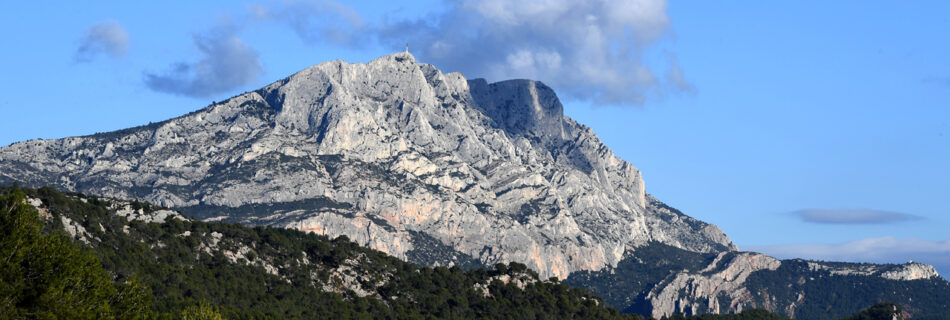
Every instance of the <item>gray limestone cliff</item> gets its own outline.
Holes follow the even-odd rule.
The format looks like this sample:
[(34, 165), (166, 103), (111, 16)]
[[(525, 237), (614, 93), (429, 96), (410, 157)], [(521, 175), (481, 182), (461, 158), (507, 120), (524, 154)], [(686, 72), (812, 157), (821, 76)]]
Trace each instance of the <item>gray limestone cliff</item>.
[(648, 293), (646, 299), (653, 305), (652, 316), (657, 318), (668, 317), (676, 313), (692, 314), (715, 313), (740, 313), (744, 307), (753, 307), (757, 305), (749, 298), (752, 294), (744, 285), (749, 275), (760, 270), (775, 270), (782, 264), (779, 260), (762, 254), (743, 252), (739, 253), (731, 252), (722, 252), (705, 268), (699, 272), (681, 271), (671, 275)]
[[(646, 311), (655, 318), (668, 317), (676, 313), (691, 315), (710, 313), (716, 314), (739, 313), (746, 309), (762, 308), (794, 319), (801, 309), (810, 309), (812, 317), (817, 305), (825, 309), (837, 296), (857, 295), (859, 298), (840, 298), (845, 301), (849, 299), (866, 300), (872, 304), (874, 299), (904, 301), (908, 306), (915, 300), (929, 299), (924, 292), (947, 292), (948, 284), (940, 278), (933, 266), (912, 262), (901, 264), (874, 264), (810, 261), (795, 259), (782, 261), (759, 253), (730, 251), (718, 253), (702, 270), (681, 270), (671, 273), (649, 289), (644, 298), (649, 307)], [(826, 292), (815, 292), (815, 288), (850, 288), (851, 292), (837, 292), (828, 297)], [(867, 294), (869, 288), (891, 288), (891, 292)], [(915, 292), (899, 283), (913, 281), (920, 292)], [(768, 278), (777, 278), (784, 280), (769, 284)], [(900, 295), (897, 291), (905, 291), (910, 293)]]
[(562, 106), (553, 90), (538, 81), (517, 80), (489, 83), (481, 79), (467, 80), (459, 73), (444, 74), (430, 65), (417, 63), (412, 55), (399, 52), (362, 65), (336, 61), (319, 64), (265, 87), (165, 122), (90, 136), (20, 142), (0, 149), (0, 181), (18, 181), (27, 185), (47, 185), (106, 196), (146, 200), (206, 219), (288, 227), (332, 236), (345, 235), (356, 242), (405, 259), (418, 249), (419, 235), (434, 239), (453, 252), (440, 261), (417, 261), (429, 264), (450, 264), (466, 256), (486, 265), (519, 260), (544, 275), (563, 278), (577, 270), (597, 270), (616, 264), (626, 252), (652, 240), (699, 253), (736, 249), (719, 228), (681, 214), (647, 195), (640, 172), (633, 165), (615, 156), (589, 129), (564, 116)]

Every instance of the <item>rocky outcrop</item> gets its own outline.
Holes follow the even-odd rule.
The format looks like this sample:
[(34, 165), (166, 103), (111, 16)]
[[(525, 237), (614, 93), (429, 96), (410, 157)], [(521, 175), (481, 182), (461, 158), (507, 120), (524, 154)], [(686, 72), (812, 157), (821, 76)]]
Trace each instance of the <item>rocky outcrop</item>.
[(808, 267), (812, 270), (819, 270), (826, 271), (833, 275), (850, 275), (877, 276), (885, 279), (894, 280), (903, 280), (907, 281), (911, 280), (926, 279), (940, 277), (935, 268), (931, 265), (918, 263), (911, 261), (907, 263), (898, 265), (857, 264), (831, 264), (811, 261), (807, 261)]
[[(657, 318), (677, 313), (692, 314), (715, 313), (738, 313), (745, 309), (760, 308), (791, 318), (801, 317), (807, 319), (834, 319), (859, 311), (863, 304), (868, 305), (880, 301), (894, 301), (909, 306), (917, 304), (930, 304), (931, 299), (921, 292), (945, 292), (950, 289), (950, 284), (940, 278), (932, 266), (911, 262), (899, 265), (816, 261), (793, 259), (780, 261), (758, 253), (738, 252), (722, 252), (701, 270), (683, 270), (672, 274), (656, 284), (647, 294), (648, 311)], [(917, 310), (925, 313), (943, 309), (947, 304), (943, 302)], [(852, 304), (851, 309), (839, 310), (832, 303)]]
[(546, 276), (564, 277), (577, 270), (597, 270), (616, 264), (628, 249), (655, 241), (697, 252), (717, 252), (736, 248), (718, 228), (681, 214), (647, 195), (639, 170), (617, 157), (586, 127), (564, 116), (555, 92), (541, 82), (515, 79), (497, 83), (466, 79), (459, 73), (444, 74), (430, 65), (417, 63), (412, 55), (399, 52), (362, 65), (335, 61), (314, 66), (266, 87), (168, 121), (92, 136), (20, 142), (0, 149), (0, 182), (18, 181), (26, 185), (51, 185), (66, 189), (121, 198), (139, 199), (178, 209), (192, 216), (260, 225), (278, 225), (332, 236), (343, 235), (365, 245), (404, 259), (414, 247), (412, 232), (422, 233), (485, 264), (521, 261)]
[(882, 278), (894, 280), (908, 280), (929, 279), (939, 277), (939, 275), (936, 270), (932, 265), (917, 263), (911, 261), (905, 264), (900, 265), (897, 270), (892, 270), (881, 273)]
[(498, 281), (505, 285), (512, 283), (519, 289), (524, 290), (529, 284), (541, 282), (528, 274), (521, 273), (513, 275), (503, 274), (491, 277), (487, 280), (483, 282), (479, 282), (474, 285), (474, 289), (478, 292), (487, 297), (491, 296), (489, 288), (491, 282)]
[(652, 306), (652, 316), (656, 318), (667, 317), (675, 313), (683, 313), (689, 315), (708, 313), (737, 313), (742, 311), (744, 307), (757, 307), (756, 302), (752, 299), (752, 295), (744, 285), (746, 279), (751, 273), (761, 270), (776, 270), (781, 266), (781, 262), (777, 259), (761, 254), (748, 252), (722, 252), (703, 270), (695, 271), (685, 270), (671, 275), (651, 290), (646, 297)]

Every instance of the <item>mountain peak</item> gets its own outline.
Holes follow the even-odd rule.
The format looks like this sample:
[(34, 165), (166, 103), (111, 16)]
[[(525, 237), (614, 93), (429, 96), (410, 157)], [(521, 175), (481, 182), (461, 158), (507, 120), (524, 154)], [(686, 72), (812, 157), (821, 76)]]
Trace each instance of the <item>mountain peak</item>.
[(369, 64), (388, 63), (414, 64), (416, 63), (414, 55), (413, 55), (407, 51), (405, 52), (399, 52), (379, 57), (371, 61)]
[(390, 108), (417, 110), (434, 113), (451, 106), (466, 106), (475, 108), (492, 121), (494, 127), (501, 129), (514, 136), (525, 136), (542, 141), (548, 145), (568, 139), (569, 132), (565, 131), (564, 124), (563, 108), (554, 90), (538, 81), (523, 79), (508, 80), (489, 84), (483, 79), (467, 80), (459, 73), (444, 74), (433, 65), (416, 63), (414, 56), (406, 52), (400, 52), (375, 59), (366, 64), (337, 61), (323, 63), (304, 70), (264, 88), (258, 92), (271, 108), (281, 112), (274, 120), (284, 127), (304, 130), (312, 134), (319, 134), (326, 122), (341, 113), (364, 112), (394, 112)]

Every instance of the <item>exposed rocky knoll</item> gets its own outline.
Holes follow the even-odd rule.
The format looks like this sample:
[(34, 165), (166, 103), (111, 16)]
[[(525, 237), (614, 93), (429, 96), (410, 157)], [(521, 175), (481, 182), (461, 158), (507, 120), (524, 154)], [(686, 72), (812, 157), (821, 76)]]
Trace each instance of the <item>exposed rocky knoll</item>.
[[(782, 261), (759, 253), (747, 252), (721, 252), (703, 269), (698, 272), (687, 270), (672, 273), (661, 281), (648, 292), (645, 298), (654, 317), (659, 318), (677, 313), (692, 314), (715, 313), (738, 313), (751, 308), (763, 308), (794, 318), (796, 309), (804, 305), (804, 299), (809, 293), (804, 290), (797, 291), (793, 301), (780, 301), (768, 293), (781, 288), (769, 288), (759, 291), (750, 291), (749, 276), (755, 272), (770, 273), (782, 267)], [(842, 276), (861, 276), (865, 279), (909, 281), (914, 280), (939, 280), (939, 275), (932, 266), (913, 262), (897, 265), (856, 264), (852, 263), (832, 263), (797, 260), (807, 264), (808, 268), (820, 277), (826, 274), (844, 283), (851, 281)], [(799, 275), (799, 282), (815, 281)]]
[(858, 264), (848, 264), (844, 266), (810, 261), (807, 263), (809, 268), (814, 271), (826, 271), (833, 275), (857, 275), (878, 276), (887, 279), (908, 281), (913, 280), (934, 278), (939, 276), (934, 266), (918, 263), (911, 261), (905, 264), (901, 264), (896, 267), (892, 265)]
[(254, 92), (249, 92), (181, 117), (156, 124), (90, 136), (17, 143), (0, 149), (0, 177), (30, 185), (51, 185), (82, 192), (145, 200), (204, 218), (289, 227), (334, 236), (343, 234), (357, 242), (404, 259), (415, 249), (415, 233), (428, 236), (485, 264), (520, 260), (543, 275), (563, 278), (576, 270), (596, 270), (616, 264), (626, 251), (653, 240), (697, 252), (716, 252), (736, 248), (718, 228), (670, 210), (646, 194), (639, 170), (614, 155), (589, 129), (564, 116), (555, 92), (538, 81), (513, 80), (489, 84), (480, 79), (468, 81), (459, 73), (444, 74), (430, 65), (416, 63), (412, 55), (399, 52), (362, 65), (335, 61), (314, 66)]
[(626, 311), (648, 315), (659, 318), (677, 313), (690, 315), (708, 313), (737, 313), (754, 308), (762, 308), (790, 318), (815, 319), (837, 319), (849, 315), (880, 301), (892, 301), (913, 312), (919, 319), (943, 319), (942, 313), (950, 307), (950, 302), (944, 298), (950, 293), (950, 283), (944, 280), (929, 266), (911, 262), (898, 265), (810, 261), (798, 259), (780, 260), (758, 253), (731, 251), (716, 254), (692, 252), (657, 243), (637, 248), (614, 267), (594, 272), (576, 272), (563, 282), (570, 285), (590, 288), (596, 294), (602, 297), (607, 305)]
[(697, 273), (693, 273), (688, 270), (679, 271), (666, 279), (648, 293), (646, 298), (653, 307), (653, 316), (658, 318), (671, 315), (675, 313), (697, 314), (708, 313), (718, 313), (722, 310), (726, 313), (737, 313), (742, 311), (743, 305), (750, 306), (756, 305), (748, 298), (752, 295), (744, 285), (746, 280), (751, 273), (761, 270), (775, 270), (782, 264), (779, 260), (762, 254), (743, 252), (739, 253), (731, 252), (722, 252), (705, 268)]
[[(431, 265), (478, 264), (519, 261), (538, 271), (543, 278), (554, 276), (563, 279), (579, 271), (612, 273), (624, 259), (634, 259), (653, 243), (698, 254), (703, 267), (690, 270), (671, 264), (659, 282), (644, 282), (613, 306), (625, 309), (634, 297), (651, 305), (656, 316), (676, 311), (729, 312), (745, 307), (771, 307), (751, 296), (745, 281), (754, 272), (779, 268), (780, 261), (760, 254), (741, 253), (718, 227), (689, 217), (646, 194), (641, 173), (602, 144), (591, 130), (565, 116), (554, 91), (538, 81), (518, 80), (489, 83), (481, 79), (467, 80), (459, 73), (443, 73), (430, 65), (417, 63), (412, 55), (399, 52), (362, 65), (336, 61), (319, 64), (265, 87), (171, 120), (113, 132), (51, 140), (31, 140), (0, 148), (0, 184), (16, 181), (29, 186), (48, 186), (119, 198), (147, 200), (205, 220), (288, 227), (335, 237), (343, 234), (353, 241), (403, 259)], [(888, 270), (880, 276), (902, 280), (927, 277), (927, 270), (912, 266), (903, 271)]]

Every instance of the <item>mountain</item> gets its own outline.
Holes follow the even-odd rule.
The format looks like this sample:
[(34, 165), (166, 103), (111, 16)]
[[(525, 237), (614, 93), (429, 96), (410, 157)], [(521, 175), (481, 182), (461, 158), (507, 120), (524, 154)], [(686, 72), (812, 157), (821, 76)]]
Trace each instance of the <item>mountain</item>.
[[(53, 186), (71, 191), (152, 202), (204, 220), (290, 228), (332, 237), (343, 235), (361, 245), (422, 265), (490, 266), (502, 262), (520, 262), (539, 272), (541, 278), (555, 277), (596, 291), (610, 306), (660, 317), (674, 313), (729, 313), (758, 306), (794, 316), (818, 301), (785, 298), (805, 291), (761, 279), (760, 275), (797, 275), (801, 272), (825, 272), (834, 284), (850, 283), (849, 274), (859, 274), (907, 289), (914, 280), (932, 281), (937, 291), (944, 283), (928, 265), (875, 266), (872, 271), (811, 261), (814, 267), (788, 269), (799, 262), (782, 261), (757, 253), (741, 252), (718, 227), (690, 217), (647, 194), (639, 170), (616, 156), (586, 127), (565, 116), (554, 90), (535, 80), (510, 80), (490, 84), (481, 79), (467, 80), (459, 73), (443, 73), (430, 65), (418, 63), (410, 53), (397, 53), (361, 65), (336, 61), (319, 64), (255, 91), (248, 92), (178, 118), (113, 132), (53, 140), (31, 140), (0, 148), (0, 183), (19, 182), (28, 186)], [(868, 298), (834, 310), (845, 316), (879, 301)], [(757, 296), (766, 289), (772, 292), (767, 299)]]
[(367, 64), (322, 63), (263, 88), (174, 119), (146, 126), (90, 136), (18, 143), (0, 149), (1, 178), (33, 186), (48, 185), (81, 192), (121, 198), (139, 199), (178, 209), (191, 216), (249, 224), (282, 226), (332, 236), (345, 235), (358, 243), (410, 261), (421, 237), (430, 238), (459, 252), (454, 256), (426, 263), (449, 264), (467, 254), (486, 265), (520, 260), (543, 275), (564, 278), (578, 269), (596, 271), (619, 262), (625, 253), (653, 240), (700, 253), (736, 249), (720, 229), (669, 209), (646, 194), (639, 170), (614, 155), (589, 129), (563, 116), (561, 105), (552, 89), (536, 81), (515, 80), (489, 84), (482, 80), (467, 81), (460, 73), (443, 74), (430, 65), (416, 63), (412, 54), (401, 53), (382, 57)]

